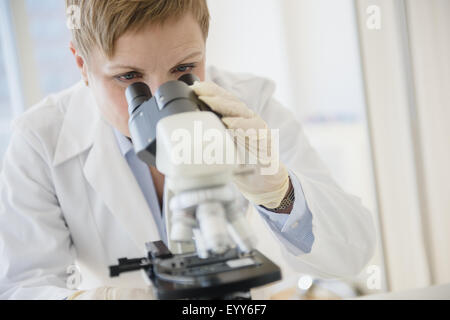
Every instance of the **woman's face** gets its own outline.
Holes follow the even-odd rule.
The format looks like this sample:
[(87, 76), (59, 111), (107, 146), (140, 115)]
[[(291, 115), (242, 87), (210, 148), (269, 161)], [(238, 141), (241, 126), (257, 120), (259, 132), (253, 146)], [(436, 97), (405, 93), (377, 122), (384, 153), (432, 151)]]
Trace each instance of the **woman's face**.
[(126, 33), (116, 41), (114, 57), (108, 59), (98, 50), (92, 50), (87, 62), (83, 61), (81, 57), (77, 56), (76, 50), (72, 49), (83, 75), (89, 82), (89, 86), (93, 92), (101, 113), (108, 122), (126, 136), (130, 136), (128, 126), (128, 110), (125, 91), (128, 86), (135, 82), (143, 82), (147, 84), (153, 93), (165, 82), (178, 79), (182, 74), (193, 73), (203, 81), (205, 77), (205, 41), (199, 25), (190, 13), (180, 19), (168, 21), (163, 25), (150, 25), (143, 29), (133, 33)]

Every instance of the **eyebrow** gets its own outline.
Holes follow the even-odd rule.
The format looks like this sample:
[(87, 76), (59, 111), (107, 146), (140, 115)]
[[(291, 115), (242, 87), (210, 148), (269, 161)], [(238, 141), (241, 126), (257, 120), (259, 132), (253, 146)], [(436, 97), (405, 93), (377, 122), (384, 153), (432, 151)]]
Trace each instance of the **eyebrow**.
[[(130, 69), (135, 70), (139, 72), (143, 73), (143, 70), (140, 68), (133, 66), (129, 65), (117, 64), (119, 65), (115, 65), (108, 67), (109, 70), (120, 69)], [(177, 66), (183, 62), (183, 61), (194, 57), (203, 54), (201, 51), (195, 51), (182, 59), (181, 61), (174, 65)]]
[(116, 65), (110, 66), (109, 65), (108, 70), (113, 71), (117, 69), (130, 69), (135, 70), (139, 72), (143, 72), (143, 70), (137, 67), (129, 65), (125, 65), (119, 64), (120, 65)]
[(174, 66), (176, 66), (180, 64), (185, 60), (192, 58), (198, 55), (202, 55), (203, 53), (200, 51), (196, 51), (192, 53), (185, 57)]

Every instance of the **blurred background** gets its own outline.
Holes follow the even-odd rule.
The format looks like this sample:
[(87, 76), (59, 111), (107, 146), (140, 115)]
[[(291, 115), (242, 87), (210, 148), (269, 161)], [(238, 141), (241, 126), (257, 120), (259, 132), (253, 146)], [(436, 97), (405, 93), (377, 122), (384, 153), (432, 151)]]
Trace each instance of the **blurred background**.
[[(295, 113), (311, 142), (343, 189), (361, 198), (364, 204), (372, 213), (377, 226), (378, 240), (376, 254), (359, 276), (350, 279), (322, 280), (305, 274), (286, 273), (283, 281), (270, 288), (270, 296), (275, 299), (339, 299), (384, 292), (399, 291), (450, 283), (450, 204), (449, 190), (450, 172), (450, 58), (450, 0), (439, 0), (209, 0), (211, 26), (207, 49), (207, 63), (232, 71), (250, 73), (272, 79), (277, 83), (276, 98)], [(8, 146), (11, 120), (47, 95), (66, 88), (81, 79), (68, 47), (70, 33), (66, 26), (64, 0), (0, 0), (0, 158)]]

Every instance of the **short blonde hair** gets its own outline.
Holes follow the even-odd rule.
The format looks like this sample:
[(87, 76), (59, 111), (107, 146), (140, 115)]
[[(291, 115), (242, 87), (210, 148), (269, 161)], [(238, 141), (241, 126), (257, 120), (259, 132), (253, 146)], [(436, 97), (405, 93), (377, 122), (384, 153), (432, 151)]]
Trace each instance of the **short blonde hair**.
[(171, 18), (178, 18), (188, 12), (192, 13), (194, 17), (198, 22), (203, 34), (204, 40), (206, 41), (209, 29), (209, 21), (210, 17), (206, 0), (66, 0), (66, 10), (67, 14), (75, 12), (68, 8), (75, 8), (78, 19), (76, 27), (72, 29), (72, 40), (74, 45), (84, 58), (87, 59), (91, 49), (96, 46), (100, 48), (107, 57), (111, 58), (114, 54), (116, 40), (128, 31), (135, 31), (150, 23), (155, 24), (162, 24), (167, 20)]

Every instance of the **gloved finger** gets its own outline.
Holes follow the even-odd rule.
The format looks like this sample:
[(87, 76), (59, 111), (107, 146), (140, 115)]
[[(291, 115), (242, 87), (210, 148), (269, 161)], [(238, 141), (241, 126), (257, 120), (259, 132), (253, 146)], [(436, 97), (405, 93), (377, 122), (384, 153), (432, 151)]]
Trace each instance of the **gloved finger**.
[(114, 288), (110, 300), (155, 300), (156, 298), (151, 289), (151, 287), (145, 288), (122, 288), (118, 287), (120, 288)]
[(108, 287), (100, 287), (95, 289), (78, 291), (67, 299), (70, 300), (151, 300), (156, 299), (150, 287), (146, 288), (130, 288)]
[(236, 100), (225, 99), (220, 96), (199, 96), (200, 101), (201, 100), (211, 107), (211, 109), (220, 114), (226, 117), (237, 117), (250, 118), (255, 115), (253, 111), (246, 107), (244, 103), (240, 101)]
[(227, 97), (231, 96), (231, 93), (230, 93), (224, 89), (213, 82), (203, 82), (195, 81), (194, 84), (190, 86), (198, 96), (222, 96)]
[(241, 129), (246, 130), (253, 129), (257, 130), (262, 129), (266, 130), (268, 127), (264, 120), (263, 120), (259, 117), (246, 118), (242, 117), (223, 117), (222, 120), (225, 125), (230, 129)]
[[(271, 132), (266, 123), (260, 117), (256, 117), (248, 119), (237, 117), (223, 117), (222, 121), (230, 131), (231, 136), (238, 149), (240, 159), (245, 159), (249, 157), (265, 158), (271, 147)], [(252, 163), (256, 163), (254, 159)]]

